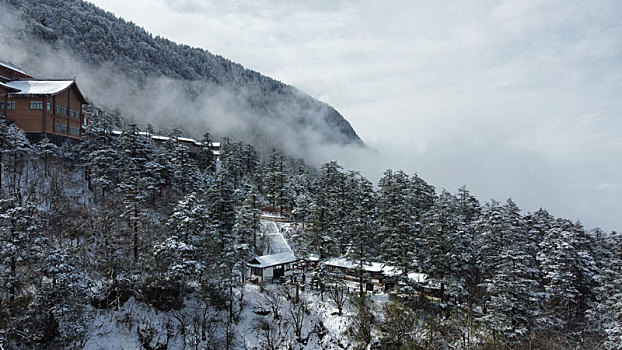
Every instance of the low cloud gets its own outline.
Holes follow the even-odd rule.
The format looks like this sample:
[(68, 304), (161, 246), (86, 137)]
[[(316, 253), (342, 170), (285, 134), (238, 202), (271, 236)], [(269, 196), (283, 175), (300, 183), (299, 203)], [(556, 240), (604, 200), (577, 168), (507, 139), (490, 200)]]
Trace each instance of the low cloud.
[[(579, 4), (560, 0), (527, 2), (518, 0), (479, 3), (390, 0), (381, 3), (376, 1), (280, 1), (226, 2), (215, 0), (175, 2), (164, 0), (146, 1), (92, 0), (92, 2), (149, 30), (179, 42), (202, 47), (292, 85), (336, 107), (348, 119), (373, 151), (330, 148), (311, 136), (318, 147), (297, 150), (316, 163), (335, 158), (351, 169), (360, 169), (371, 179), (377, 179), (387, 167), (418, 173), (435, 186), (452, 190), (465, 184), (481, 199), (512, 197), (524, 210), (537, 210), (541, 205), (556, 215), (583, 221), (586, 226), (600, 226), (607, 230), (622, 228), (618, 213), (622, 207), (614, 192), (598, 188), (599, 184), (617, 184), (622, 175), (622, 101), (619, 96), (622, 79), (622, 28), (619, 24), (622, 8), (620, 1), (606, 0)], [(205, 101), (206, 113), (214, 113), (213, 122), (231, 130), (244, 125), (226, 121), (229, 108), (211, 111)], [(274, 139), (286, 144), (287, 132), (275, 127)], [(214, 96), (216, 102), (228, 96)], [(165, 86), (176, 82), (158, 82)]]

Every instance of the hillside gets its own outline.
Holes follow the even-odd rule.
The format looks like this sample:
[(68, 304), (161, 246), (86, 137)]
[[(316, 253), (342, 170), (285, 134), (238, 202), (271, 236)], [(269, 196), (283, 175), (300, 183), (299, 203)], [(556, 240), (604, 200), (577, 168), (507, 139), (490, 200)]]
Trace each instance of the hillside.
[[(164, 38), (154, 36), (137, 26), (82, 0), (0, 0), (3, 14), (10, 10), (23, 20), (23, 25), (0, 26), (3, 33), (6, 58), (40, 75), (73, 74), (87, 96), (95, 103), (111, 109), (118, 108), (142, 123), (164, 124), (158, 122), (165, 119), (170, 127), (171, 118), (178, 122), (180, 128), (191, 134), (200, 129), (223, 135), (228, 135), (271, 147), (275, 146), (282, 149), (304, 149), (318, 142), (333, 144), (362, 144), (361, 140), (347, 120), (332, 107), (314, 99), (293, 87), (245, 68), (241, 65), (202, 49), (177, 44)], [(68, 57), (81, 65), (81, 69), (64, 70), (58, 66), (67, 65)], [(281, 125), (278, 131), (265, 127), (267, 123)], [(62, 62), (58, 64), (42, 63), (42, 59)], [(294, 134), (288, 140), (281, 140), (282, 135)], [(133, 96), (126, 100), (128, 89)], [(167, 101), (174, 95), (178, 100)], [(44, 50), (49, 50), (49, 54), (41, 55)], [(154, 100), (162, 102), (153, 105)]]

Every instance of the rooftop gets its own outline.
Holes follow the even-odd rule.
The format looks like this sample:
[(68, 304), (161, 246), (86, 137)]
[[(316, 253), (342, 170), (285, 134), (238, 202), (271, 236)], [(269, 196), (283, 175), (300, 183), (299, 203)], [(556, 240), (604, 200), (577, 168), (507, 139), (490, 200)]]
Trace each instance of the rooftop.
[(10, 81), (5, 84), (11, 87), (20, 90), (19, 92), (15, 92), (15, 94), (34, 95), (55, 94), (59, 93), (66, 89), (70, 87), (74, 82), (73, 80), (17, 80), (15, 81)]
[(11, 92), (15, 92), (19, 91), (19, 90), (8, 85), (4, 83), (0, 82), (0, 86), (5, 88)]
[(29, 75), (28, 74), (21, 70), (13, 66), (6, 64), (2, 62), (0, 62), (0, 66), (7, 68), (22, 74), (27, 75)]
[(276, 265), (290, 263), (298, 260), (293, 254), (288, 252), (281, 253), (268, 255), (256, 257), (248, 264), (249, 266), (256, 267), (264, 268)]

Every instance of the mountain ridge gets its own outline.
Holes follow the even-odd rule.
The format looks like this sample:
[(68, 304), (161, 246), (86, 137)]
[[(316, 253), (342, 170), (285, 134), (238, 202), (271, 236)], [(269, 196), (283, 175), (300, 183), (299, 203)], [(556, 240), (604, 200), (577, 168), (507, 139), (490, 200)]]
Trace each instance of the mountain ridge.
[[(191, 102), (201, 101), (206, 93), (211, 96), (223, 89), (229, 93), (231, 100), (223, 109), (230, 113), (254, 115), (246, 118), (256, 136), (264, 141), (274, 138), (273, 134), (262, 129), (261, 124), (271, 122), (290, 124), (287, 132), (299, 132), (305, 137), (299, 137), (302, 150), (313, 142), (364, 145), (362, 141), (350, 124), (339, 112), (329, 105), (315, 99), (292, 86), (244, 67), (240, 64), (204, 49), (176, 43), (168, 39), (149, 33), (144, 29), (96, 6), (81, 0), (40, 0), (36, 1), (16, 0), (0, 0), (0, 4), (5, 3), (19, 10), (26, 25), (20, 34), (47, 42), (56, 50), (65, 50), (73, 57), (92, 67), (101, 67), (111, 63), (117, 69), (140, 85), (148, 85), (149, 79), (166, 78), (184, 82), (184, 93)], [(105, 100), (97, 95), (96, 99)]]

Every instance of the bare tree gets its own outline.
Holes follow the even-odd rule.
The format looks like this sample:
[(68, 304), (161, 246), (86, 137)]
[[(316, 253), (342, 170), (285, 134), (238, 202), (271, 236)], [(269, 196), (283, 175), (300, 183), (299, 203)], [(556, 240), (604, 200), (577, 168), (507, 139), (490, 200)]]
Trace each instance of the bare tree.
[(280, 312), (282, 308), (284, 301), (284, 291), (279, 287), (274, 286), (273, 288), (266, 288), (265, 293), (263, 296), (266, 302), (269, 306), (275, 320), (280, 319)]
[(284, 346), (285, 336), (287, 333), (286, 324), (284, 324), (282, 320), (260, 316), (255, 321), (253, 325), (253, 330), (256, 331), (261, 340), (260, 343), (261, 349), (272, 350), (280, 349), (283, 344)]
[(328, 286), (328, 295), (330, 299), (334, 302), (338, 310), (338, 316), (342, 316), (343, 312), (343, 308), (346, 303), (348, 298), (347, 287), (343, 281), (337, 281)]
[(302, 332), (305, 323), (306, 317), (309, 313), (307, 306), (307, 303), (303, 300), (301, 300), (297, 303), (292, 303), (289, 309), (289, 315), (296, 338), (298, 342), (303, 342), (302, 336)]

